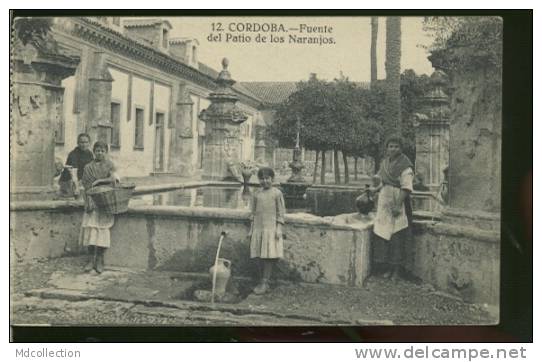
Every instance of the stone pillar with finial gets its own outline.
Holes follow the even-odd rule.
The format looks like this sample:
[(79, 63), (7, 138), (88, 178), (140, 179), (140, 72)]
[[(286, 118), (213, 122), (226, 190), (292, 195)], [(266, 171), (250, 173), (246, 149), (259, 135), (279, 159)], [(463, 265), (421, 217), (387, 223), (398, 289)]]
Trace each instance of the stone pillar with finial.
[(203, 179), (221, 180), (228, 178), (231, 174), (230, 169), (240, 162), (240, 125), (248, 119), (247, 115), (239, 109), (236, 103), (239, 99), (232, 90), (232, 86), (235, 82), (231, 77), (230, 73), (227, 69), (229, 62), (225, 57), (222, 61), (223, 68), (216, 79), (217, 87), (216, 91), (209, 95), (209, 99), (211, 103), (209, 107), (200, 113), (200, 119), (206, 123), (206, 131), (203, 174)]
[(113, 126), (111, 118), (111, 102), (113, 78), (108, 69), (106, 52), (101, 51), (97, 51), (93, 53), (91, 71), (88, 81), (89, 83), (89, 94), (88, 125), (87, 131), (92, 140), (101, 141), (111, 144), (112, 130)]
[[(442, 70), (437, 70), (431, 75), (430, 82), (430, 88), (423, 97), (422, 106), (418, 113), (414, 113), (414, 122), (416, 142), (416, 158), (415, 173), (426, 189), (421, 191), (429, 191), (436, 194), (444, 180), (445, 170), (449, 167), (450, 152), (449, 148), (450, 136), (450, 113), (449, 98), (447, 91), (449, 83), (447, 75)], [(437, 201), (430, 198), (417, 200), (420, 205), (414, 205), (417, 209), (421, 209), (429, 211), (437, 211), (440, 207)]]

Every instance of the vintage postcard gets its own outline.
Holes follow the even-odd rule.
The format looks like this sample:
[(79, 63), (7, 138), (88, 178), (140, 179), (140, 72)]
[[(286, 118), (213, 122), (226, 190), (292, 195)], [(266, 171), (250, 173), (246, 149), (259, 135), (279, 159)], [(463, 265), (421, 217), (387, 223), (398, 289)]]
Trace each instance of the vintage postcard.
[(501, 252), (501, 177), (503, 20), (492, 16), (179, 16), (103, 16), (35, 17), (16, 16), (12, 19), (11, 86), (10, 250), (11, 270), (11, 325), (116, 326), (443, 326), (491, 326), (499, 323)]

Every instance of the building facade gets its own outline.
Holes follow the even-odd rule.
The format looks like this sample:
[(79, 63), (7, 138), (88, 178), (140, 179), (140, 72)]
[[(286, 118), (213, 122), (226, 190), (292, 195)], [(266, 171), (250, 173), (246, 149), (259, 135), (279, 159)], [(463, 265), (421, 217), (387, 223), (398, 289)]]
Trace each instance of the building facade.
[[(196, 39), (168, 37), (172, 27), (168, 21), (160, 19), (125, 19), (114, 17), (81, 18), (57, 18), (53, 20), (52, 35), (63, 52), (78, 56), (81, 60), (75, 74), (63, 80), (64, 102), (63, 117), (57, 122), (55, 132), (55, 157), (64, 161), (68, 153), (77, 145), (77, 134), (84, 132), (90, 133), (93, 142), (99, 138), (110, 144), (110, 157), (118, 166), (120, 174), (124, 177), (138, 177), (161, 174), (172, 174), (182, 176), (192, 176), (202, 169), (204, 163), (205, 125), (197, 116), (210, 105), (208, 95), (216, 89), (217, 71), (198, 61), (197, 56), (199, 44)], [(240, 130), (238, 159), (254, 159), (255, 137), (254, 126), (262, 117), (260, 99), (237, 82), (232, 89), (239, 98), (238, 107), (249, 116)]]

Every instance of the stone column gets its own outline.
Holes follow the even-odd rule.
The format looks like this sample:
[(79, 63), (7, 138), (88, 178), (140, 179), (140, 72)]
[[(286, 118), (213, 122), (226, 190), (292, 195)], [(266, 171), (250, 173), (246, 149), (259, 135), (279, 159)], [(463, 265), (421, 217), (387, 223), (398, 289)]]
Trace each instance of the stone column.
[(232, 175), (230, 171), (231, 167), (240, 162), (240, 124), (246, 121), (247, 117), (235, 104), (238, 99), (231, 89), (231, 86), (236, 82), (231, 77), (227, 69), (228, 61), (224, 58), (222, 62), (223, 68), (216, 81), (218, 85), (217, 91), (212, 93), (209, 97), (211, 104), (207, 109), (202, 111), (200, 117), (206, 124), (206, 129), (203, 178), (205, 179), (222, 180)]
[(54, 136), (55, 122), (61, 121), (63, 114), (63, 99), (64, 89), (61, 85), (61, 80), (73, 75), (79, 62), (78, 57), (61, 54), (58, 50), (55, 41), (48, 35), (31, 39), (25, 46), (18, 40), (14, 42), (12, 63), (13, 71), (11, 100), (12, 104), (11, 116), (13, 137), (11, 141), (11, 159), (10, 176), (11, 182), (10, 195), (12, 200), (35, 200), (51, 198), (54, 191), (53, 185), (54, 165)]
[(108, 69), (106, 55), (103, 51), (94, 52), (89, 73), (88, 113), (87, 132), (90, 134), (92, 142), (99, 140), (111, 144), (111, 131), (113, 126), (110, 119), (111, 115), (111, 101), (112, 85), (113, 79)]
[[(449, 98), (446, 92), (448, 85), (447, 76), (441, 71), (436, 71), (431, 76), (431, 89), (425, 94), (420, 112), (415, 114), (416, 140), (416, 158), (415, 171), (417, 176), (421, 178), (428, 191), (435, 193), (439, 190), (441, 183), (444, 182), (444, 170), (448, 168), (449, 164), (449, 143), (450, 139), (449, 132), (449, 121), (450, 115)], [(434, 211), (441, 208), (437, 201), (430, 198), (423, 200), (424, 205), (417, 206), (428, 211)]]
[(173, 147), (170, 152), (171, 156), (170, 171), (180, 176), (190, 176), (194, 174), (194, 168), (192, 163), (193, 147), (192, 116), (194, 105), (189, 94), (186, 84), (180, 84), (179, 90), (177, 94), (175, 120), (175, 139)]
[(206, 125), (207, 134), (205, 142), (203, 179), (221, 180), (235, 175), (230, 172), (230, 167), (240, 161), (240, 141), (239, 143), (240, 130), (239, 125), (231, 124), (227, 121), (219, 119), (207, 120)]
[(434, 67), (446, 71), (450, 78), (451, 99), (450, 106), (450, 155), (449, 178), (449, 198), (450, 214), (464, 214), (468, 215), (479, 214), (489, 218), (498, 220), (500, 213), (501, 181), (502, 101), (502, 69), (491, 62), (485, 65), (464, 66), (463, 61), (464, 54), (451, 48), (433, 52), (429, 59)]

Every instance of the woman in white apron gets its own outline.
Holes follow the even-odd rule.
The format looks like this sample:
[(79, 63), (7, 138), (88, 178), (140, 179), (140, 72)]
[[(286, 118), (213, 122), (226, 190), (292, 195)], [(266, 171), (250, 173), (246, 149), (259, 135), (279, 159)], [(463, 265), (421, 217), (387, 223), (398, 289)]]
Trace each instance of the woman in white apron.
[(409, 236), (412, 217), (412, 210), (410, 200), (410, 194), (413, 190), (413, 182), (414, 178), (413, 165), (407, 156), (402, 153), (402, 140), (400, 136), (391, 136), (385, 142), (387, 157), (382, 160), (379, 170), (373, 181), (374, 182), (372, 190), (379, 193), (378, 197), (377, 210), (374, 223), (374, 233), (379, 237), (385, 240), (386, 246), (386, 270), (383, 276), (396, 280), (400, 278), (404, 255), (404, 244)]

